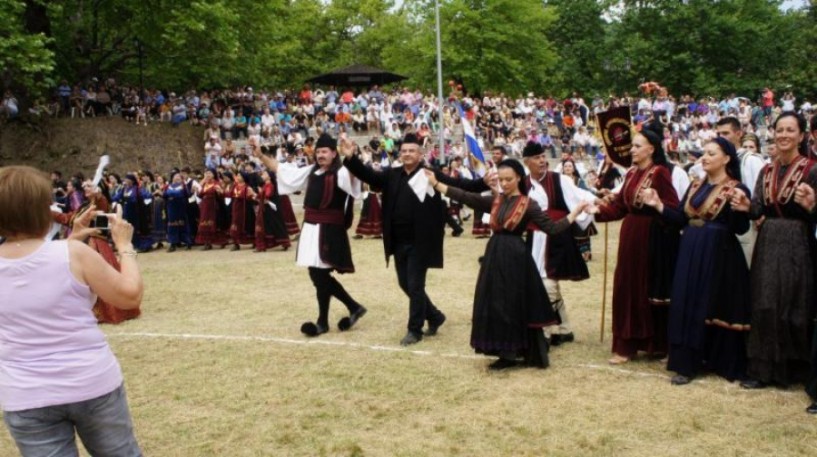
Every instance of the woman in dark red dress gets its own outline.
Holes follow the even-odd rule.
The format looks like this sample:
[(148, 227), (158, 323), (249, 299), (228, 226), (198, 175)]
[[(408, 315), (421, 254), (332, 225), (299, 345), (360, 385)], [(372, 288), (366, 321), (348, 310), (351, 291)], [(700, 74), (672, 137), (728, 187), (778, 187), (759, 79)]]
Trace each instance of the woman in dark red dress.
[(216, 178), (216, 172), (209, 168), (205, 173), (201, 187), (198, 191), (198, 197), (202, 200), (199, 204), (200, 208), (200, 218), (195, 243), (204, 245), (204, 250), (211, 250), (213, 244), (222, 245), (227, 245), (227, 238), (225, 233), (219, 229), (218, 222), (220, 206), (217, 201), (223, 197), (224, 190), (219, 182)]
[(255, 252), (265, 252), (267, 248), (273, 248), (281, 245), (286, 251), (291, 245), (280, 211), (279, 213), (280, 203), (277, 191), (277, 187), (272, 175), (269, 171), (265, 170), (261, 172), (261, 176), (263, 183), (260, 187), (256, 196), (257, 203), (256, 207), (255, 232)]
[(365, 236), (370, 236), (378, 238), (382, 237), (382, 211), (380, 201), (377, 193), (368, 188), (366, 192), (366, 196), (363, 200), (359, 222), (357, 226), (354, 238), (359, 239)]
[(611, 364), (626, 363), (640, 351), (661, 355), (667, 354), (667, 320), (672, 277), (676, 260), (679, 234), (677, 229), (664, 223), (655, 209), (643, 204), (638, 192), (650, 188), (654, 189), (665, 207), (677, 208), (679, 203), (677, 194), (674, 190), (662, 145), (663, 136), (660, 126), (645, 125), (640, 133), (635, 136), (631, 150), (633, 167), (627, 172), (622, 190), (612, 201), (598, 206), (596, 220), (602, 222), (622, 219), (617, 265), (614, 277), (613, 302), (613, 339)]
[[(131, 309), (120, 309), (98, 297), (93, 308), (93, 312), (99, 323), (119, 324), (123, 321), (140, 317), (141, 311), (139, 307)], [(83, 186), (87, 203), (86, 207), (94, 206), (96, 211), (107, 213), (111, 212), (109, 197), (106, 195), (107, 189), (103, 190), (99, 187), (93, 185), (91, 181), (86, 181)], [(105, 261), (118, 271), (120, 270), (120, 265), (114, 253), (111, 243), (108, 239), (106, 234), (93, 235), (88, 238), (87, 244), (101, 255)]]
[(297, 237), (300, 232), (300, 227), (296, 218), (291, 201), (288, 195), (280, 195), (280, 209), (289, 237)]
[(255, 197), (255, 193), (251, 187), (247, 184), (243, 173), (237, 173), (234, 178), (234, 182), (226, 194), (230, 200), (231, 215), (230, 236), (234, 246), (231, 250), (236, 251), (240, 250), (240, 244), (254, 244), (254, 233), (255, 221), (252, 201)]

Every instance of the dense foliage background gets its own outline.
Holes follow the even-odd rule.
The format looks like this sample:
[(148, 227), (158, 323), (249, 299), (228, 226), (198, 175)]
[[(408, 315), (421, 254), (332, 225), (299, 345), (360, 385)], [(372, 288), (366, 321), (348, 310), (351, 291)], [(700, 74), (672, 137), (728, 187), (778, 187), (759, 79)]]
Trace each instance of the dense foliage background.
[[(434, 89), (436, 80), (433, 0), (54, 0), (0, 0), (0, 58), (2, 85), (24, 96), (49, 92), (63, 77), (71, 83), (111, 76), (124, 83), (140, 85), (140, 63), (143, 85), (177, 90), (245, 85), (274, 88), (297, 87), (309, 76), (356, 62), (378, 66), (409, 76), (408, 86)], [(779, 0), (441, 0), (444, 78), (461, 80), (470, 92), (494, 91), (514, 95), (531, 91), (563, 96), (575, 91), (589, 95), (634, 91), (641, 81), (658, 81), (675, 94), (725, 95), (732, 92), (754, 98), (764, 86), (808, 96), (817, 96), (817, 0), (800, 9), (784, 11)]]

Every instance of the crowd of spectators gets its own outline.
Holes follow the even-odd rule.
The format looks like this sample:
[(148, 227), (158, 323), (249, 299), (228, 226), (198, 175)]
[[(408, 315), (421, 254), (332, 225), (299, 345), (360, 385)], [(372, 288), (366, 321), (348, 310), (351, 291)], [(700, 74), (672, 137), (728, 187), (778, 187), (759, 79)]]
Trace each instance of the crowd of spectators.
[[(250, 137), (278, 152), (279, 158), (301, 164), (311, 163), (314, 139), (326, 131), (338, 137), (350, 135), (360, 139), (365, 153), (384, 161), (393, 161), (404, 133), (415, 132), (427, 148), (429, 160), (440, 162), (455, 156), (467, 158), (460, 106), (484, 151), (500, 145), (512, 156), (519, 156), (527, 141), (538, 141), (555, 160), (564, 153), (591, 166), (601, 159), (602, 143), (593, 115), (614, 106), (629, 105), (636, 127), (655, 117), (665, 124), (665, 149), (674, 161), (684, 163), (700, 155), (704, 144), (716, 135), (715, 126), (720, 117), (729, 116), (738, 118), (745, 132), (757, 133), (763, 144), (769, 140), (766, 127), (783, 111), (798, 111), (809, 119), (814, 109), (808, 100), (798, 101), (793, 92), (786, 92), (778, 101), (771, 90), (764, 88), (755, 100), (731, 94), (720, 98), (684, 95), (677, 98), (662, 88), (648, 88), (635, 96), (594, 96), (587, 100), (577, 93), (564, 99), (530, 93), (518, 98), (487, 92), (480, 97), (467, 96), (454, 87), (443, 105), (443, 122), (439, 121), (437, 96), (400, 87), (387, 90), (374, 86), (361, 90), (334, 87), (316, 88), (305, 85), (299, 90), (256, 90), (247, 86), (232, 89), (171, 91), (120, 85), (112, 78), (101, 80), (94, 78), (88, 83), (71, 85), (64, 79), (56, 89), (51, 104), (36, 103), (30, 110), (33, 114), (77, 117), (116, 116), (138, 125), (146, 125), (151, 122), (188, 123), (205, 128), (203, 138), (206, 165), (230, 164), (246, 152), (242, 146)], [(7, 90), (0, 113), (9, 118), (19, 113), (17, 100)], [(437, 136), (442, 128), (446, 140), (444, 154), (438, 150)]]

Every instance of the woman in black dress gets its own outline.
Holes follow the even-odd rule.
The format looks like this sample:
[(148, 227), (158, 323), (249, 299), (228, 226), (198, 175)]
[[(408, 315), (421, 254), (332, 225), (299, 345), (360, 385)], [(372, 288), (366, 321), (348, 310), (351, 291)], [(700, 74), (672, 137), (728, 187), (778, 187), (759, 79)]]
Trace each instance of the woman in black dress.
[(542, 328), (558, 323), (558, 314), (553, 310), (533, 259), (522, 238), (531, 223), (550, 235), (568, 229), (585, 207), (586, 203), (578, 204), (568, 216), (558, 221), (552, 221), (536, 202), (528, 198), (524, 180), (525, 174), (523, 166), (517, 160), (507, 159), (498, 164), (498, 180), (501, 192), (494, 196), (484, 196), (449, 187), (437, 181), (432, 172), (427, 172), (429, 183), (442, 193), (475, 209), (491, 214), (492, 236), (488, 242), (480, 269), (475, 292), (472, 322), (471, 345), (477, 353), (498, 356), (498, 360), (489, 365), (491, 369), (503, 369), (521, 364), (543, 368), (548, 367), (548, 346)]
[(793, 112), (783, 112), (774, 123), (776, 159), (762, 169), (750, 202), (744, 195), (735, 195), (731, 205), (737, 210), (746, 211), (753, 220), (763, 218), (753, 255), (750, 281), (752, 309), (751, 328), (747, 345), (749, 379), (740, 385), (745, 388), (760, 388), (770, 384), (786, 385), (803, 382), (814, 403), (808, 408), (808, 413), (817, 414), (817, 378), (814, 371), (817, 361), (817, 353), (814, 349), (815, 285), (815, 260), (817, 256), (817, 244), (815, 240), (815, 194), (817, 187), (817, 166), (808, 156), (805, 140), (808, 134), (805, 118)]

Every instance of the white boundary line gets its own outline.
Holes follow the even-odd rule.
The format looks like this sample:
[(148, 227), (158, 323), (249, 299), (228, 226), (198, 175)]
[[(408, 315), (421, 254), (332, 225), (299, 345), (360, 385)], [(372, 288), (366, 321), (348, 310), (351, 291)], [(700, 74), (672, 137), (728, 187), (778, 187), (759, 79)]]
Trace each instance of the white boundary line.
[[(278, 337), (252, 336), (246, 335), (219, 335), (207, 334), (135, 332), (120, 332), (115, 333), (108, 333), (106, 337), (137, 338), (143, 338), (189, 340), (249, 341), (301, 345), (314, 345), (323, 346), (346, 347), (386, 352), (402, 352), (415, 355), (426, 356), (438, 356), (447, 358), (470, 359), (489, 359), (489, 357), (473, 354), (447, 353), (436, 353), (432, 351), (412, 350), (394, 346), (368, 345), (359, 343), (314, 339), (303, 340)], [(568, 368), (578, 368), (660, 379), (667, 381), (671, 379), (669, 375), (632, 370), (624, 368), (590, 363), (579, 363), (571, 365), (559, 365)], [(764, 389), (758, 392), (735, 387), (730, 383), (725, 386), (725, 390), (746, 393), (770, 393), (775, 395), (790, 396), (799, 395), (803, 392), (785, 391), (777, 389)], [(703, 379), (696, 379), (691, 384), (716, 384), (714, 382)]]

